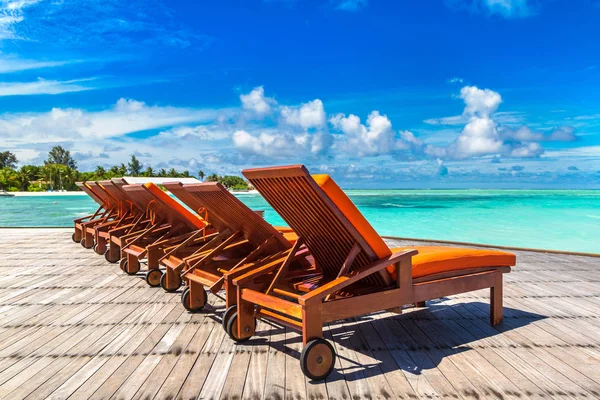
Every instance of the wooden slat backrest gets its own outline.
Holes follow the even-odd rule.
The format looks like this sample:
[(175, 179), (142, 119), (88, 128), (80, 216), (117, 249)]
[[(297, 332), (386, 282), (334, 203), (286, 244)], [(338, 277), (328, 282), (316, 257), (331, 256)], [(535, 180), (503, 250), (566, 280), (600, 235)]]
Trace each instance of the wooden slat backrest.
[[(353, 262), (351, 270), (356, 270), (378, 259), (377, 255), (358, 231), (313, 179), (306, 168), (302, 165), (242, 170), (244, 175), (274, 209), (305, 242), (314, 258), (317, 265), (323, 272), (328, 280), (336, 277), (355, 244), (360, 245), (360, 251)], [(364, 283), (380, 286), (388, 286), (392, 281), (388, 272), (384, 270), (365, 278)]]
[(229, 226), (226, 221), (220, 219), (218, 215), (205, 212), (206, 208), (201, 197), (194, 194), (184, 188), (184, 184), (180, 182), (167, 182), (163, 184), (171, 193), (192, 210), (204, 218), (207, 218), (212, 227), (218, 231), (221, 232), (229, 228)]
[(99, 196), (108, 204), (108, 208), (116, 209), (118, 206), (118, 200), (115, 198), (105, 189), (97, 182), (93, 181), (87, 181), (86, 183), (90, 188), (93, 191)]
[(113, 197), (117, 199), (119, 205), (120, 211), (123, 214), (128, 211), (130, 211), (136, 214), (140, 212), (144, 212), (146, 210), (140, 210), (134, 202), (130, 198), (128, 194), (122, 189), (123, 183), (116, 182), (112, 180), (104, 180), (99, 182), (105, 190), (112, 194)]
[(165, 214), (169, 223), (174, 226), (182, 224), (191, 230), (202, 229), (206, 227), (207, 223), (198, 216), (187, 209), (173, 198), (166, 193), (159, 187), (152, 183), (146, 183), (141, 186), (152, 195), (154, 204), (159, 207), (161, 211)]
[(255, 247), (260, 245), (273, 236), (277, 241), (277, 247), (273, 251), (278, 251), (291, 248), (291, 244), (272, 225), (267, 222), (259, 215), (249, 208), (220, 184), (215, 182), (207, 182), (196, 184), (187, 184), (183, 185), (184, 189), (194, 196), (198, 197), (200, 201), (208, 211), (209, 217), (213, 215), (226, 223), (228, 228), (234, 232), (242, 232), (243, 236)]
[(108, 206), (107, 202), (98, 194), (91, 189), (85, 182), (76, 182), (76, 185), (96, 202), (101, 206), (105, 208)]
[[(134, 203), (137, 208), (143, 210), (144, 213), (148, 212), (150, 203), (153, 199), (153, 196), (144, 189), (141, 184), (133, 184), (131, 185), (123, 185), (122, 188), (129, 197), (132, 202)], [(163, 218), (163, 215), (158, 215), (162, 218)]]

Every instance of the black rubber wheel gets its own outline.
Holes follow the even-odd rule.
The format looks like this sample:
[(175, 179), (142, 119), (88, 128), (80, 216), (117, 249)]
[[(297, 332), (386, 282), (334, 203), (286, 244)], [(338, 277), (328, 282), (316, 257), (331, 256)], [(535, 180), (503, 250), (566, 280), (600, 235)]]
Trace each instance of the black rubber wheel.
[(222, 325), (223, 329), (227, 332), (227, 324), (232, 315), (237, 312), (237, 305), (232, 305), (226, 309), (222, 315)]
[(82, 238), (80, 242), (80, 243), (84, 248), (88, 249), (92, 248), (95, 244), (93, 240), (92, 243), (90, 246), (86, 246), (85, 242), (85, 238)]
[(122, 268), (124, 272), (131, 276), (136, 275), (139, 270), (139, 266), (137, 270), (133, 271), (129, 271), (128, 268), (128, 262), (126, 258), (123, 264), (123, 268)]
[(206, 291), (203, 290), (201, 291), (202, 295), (200, 297), (194, 304), (190, 304), (190, 289), (187, 285), (182, 292), (181, 297), (181, 301), (185, 309), (189, 312), (197, 312), (201, 310), (206, 304), (207, 300), (207, 296)]
[(94, 252), (97, 253), (97, 244), (94, 244), (93, 249)]
[(120, 258), (114, 259), (110, 259), (110, 250), (108, 247), (107, 250), (105, 252), (105, 259), (109, 262), (115, 264), (120, 262)]
[(158, 269), (152, 269), (147, 271), (145, 275), (145, 279), (148, 285), (152, 287), (156, 287), (160, 286), (160, 282), (162, 278), (163, 272)]
[(336, 356), (333, 346), (325, 339), (320, 338), (309, 341), (302, 351), (300, 358), (300, 364), (302, 372), (311, 380), (318, 381), (325, 379), (334, 369)]
[(71, 239), (72, 237), (73, 242), (77, 243), (78, 242), (75, 238), (75, 233), (73, 233)]
[[(228, 319), (226, 329), (226, 333), (228, 334), (230, 338), (239, 343), (242, 342), (248, 341), (251, 337), (251, 336), (239, 339), (236, 334), (237, 330), (237, 322), (238, 314), (236, 310)], [(253, 320), (254, 324), (254, 329), (256, 326), (256, 319)]]
[(166, 284), (167, 274), (165, 273), (163, 273), (160, 279), (160, 287), (167, 292), (172, 293), (177, 291), (181, 285), (181, 278), (179, 278), (179, 285), (176, 285), (176, 287), (168, 288), (167, 288)]

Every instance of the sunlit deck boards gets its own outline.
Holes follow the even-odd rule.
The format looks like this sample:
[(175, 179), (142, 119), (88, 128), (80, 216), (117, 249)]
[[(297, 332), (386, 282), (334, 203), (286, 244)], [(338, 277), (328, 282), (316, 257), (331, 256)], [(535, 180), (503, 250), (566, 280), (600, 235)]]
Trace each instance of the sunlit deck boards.
[[(518, 251), (518, 266), (505, 277), (505, 324), (495, 329), (488, 325), (488, 292), (474, 292), (433, 302), (427, 309), (410, 309), (400, 316), (383, 313), (331, 325), (325, 336), (333, 340), (339, 357), (337, 369), (325, 383), (314, 384), (306, 380), (299, 367), (300, 338), (295, 332), (262, 323), (257, 337), (243, 345), (234, 345), (221, 328), (220, 319), (211, 313), (186, 314), (177, 295), (148, 287), (141, 277), (127, 277), (115, 266), (70, 240), (70, 229), (0, 229), (0, 398), (139, 398), (274, 399), (359, 399), (418, 398), (600, 398), (600, 258)], [(212, 310), (222, 311), (223, 302), (210, 295)]]

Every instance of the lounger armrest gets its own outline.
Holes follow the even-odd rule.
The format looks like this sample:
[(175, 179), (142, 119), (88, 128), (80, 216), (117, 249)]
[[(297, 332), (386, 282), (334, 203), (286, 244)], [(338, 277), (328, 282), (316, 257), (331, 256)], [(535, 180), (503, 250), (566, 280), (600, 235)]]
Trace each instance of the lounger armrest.
[[(122, 233), (125, 232), (132, 227), (133, 227), (133, 224), (130, 224), (122, 226), (112, 229), (110, 229), (109, 232), (110, 235), (117, 235)], [(116, 221), (115, 222), (116, 224)]]
[(378, 260), (356, 271), (352, 271), (335, 279), (332, 281), (302, 296), (298, 300), (299, 304), (304, 305), (308, 303), (316, 303), (320, 302), (328, 296), (340, 290), (349, 285), (358, 281), (391, 265), (395, 265), (404, 260), (410, 259), (419, 252), (410, 249), (395, 253), (387, 257)]
[(80, 223), (86, 220), (90, 219), (96, 215), (97, 214), (91, 214), (78, 218), (74, 219), (74, 223)]

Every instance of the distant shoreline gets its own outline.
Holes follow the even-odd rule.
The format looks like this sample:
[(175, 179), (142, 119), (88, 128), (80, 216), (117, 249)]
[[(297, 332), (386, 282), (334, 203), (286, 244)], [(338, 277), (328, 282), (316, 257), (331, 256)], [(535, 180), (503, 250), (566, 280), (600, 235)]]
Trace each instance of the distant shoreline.
[(16, 197), (29, 197), (52, 196), (86, 196), (86, 193), (82, 191), (59, 191), (55, 192), (9, 192), (7, 193), (12, 194)]
[[(85, 192), (81, 191), (68, 191), (46, 192), (24, 192), (20, 191), (18, 192), (8, 192), (6, 193), (11, 194), (17, 197), (34, 197), (55, 196), (87, 196)], [(250, 190), (248, 191), (232, 191), (232, 193), (237, 194), (255, 194), (259, 193), (255, 190)]]

